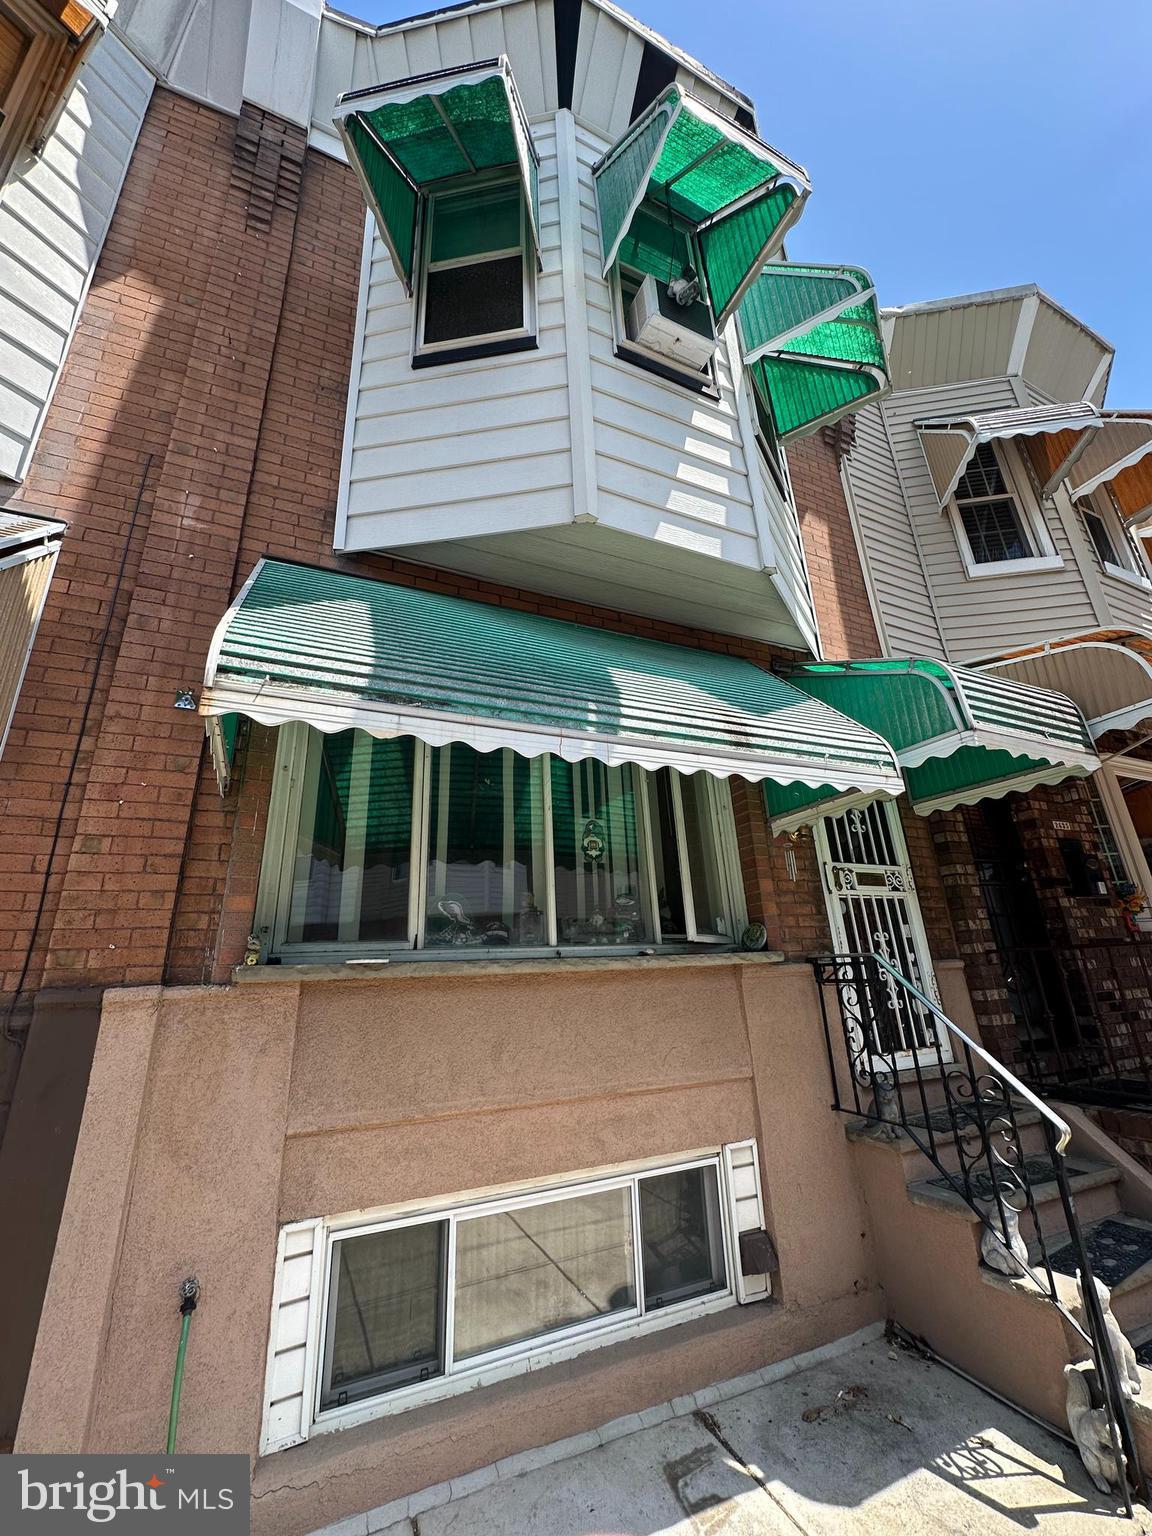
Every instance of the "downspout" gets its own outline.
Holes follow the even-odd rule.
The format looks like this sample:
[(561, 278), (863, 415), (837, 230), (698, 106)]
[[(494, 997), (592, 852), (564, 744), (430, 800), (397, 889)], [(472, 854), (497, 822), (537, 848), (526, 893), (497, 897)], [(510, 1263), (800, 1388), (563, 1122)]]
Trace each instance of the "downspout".
[(167, 1435), (167, 1453), (175, 1452), (180, 1403), (188, 1338), (192, 1314), (197, 1306), (200, 1288), (196, 1277), (189, 1277), (182, 1282), (180, 1288), (180, 1306), (181, 1326), (173, 1380)]

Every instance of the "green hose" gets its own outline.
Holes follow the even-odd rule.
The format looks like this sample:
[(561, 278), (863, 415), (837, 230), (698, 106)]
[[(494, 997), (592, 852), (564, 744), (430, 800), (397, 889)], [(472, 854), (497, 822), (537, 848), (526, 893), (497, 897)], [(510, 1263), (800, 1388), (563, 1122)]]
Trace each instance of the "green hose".
[(173, 1453), (175, 1448), (186, 1353), (192, 1313), (196, 1308), (199, 1292), (199, 1284), (193, 1277), (181, 1283), (181, 1328), (173, 1380), (167, 1438), (167, 1452)]

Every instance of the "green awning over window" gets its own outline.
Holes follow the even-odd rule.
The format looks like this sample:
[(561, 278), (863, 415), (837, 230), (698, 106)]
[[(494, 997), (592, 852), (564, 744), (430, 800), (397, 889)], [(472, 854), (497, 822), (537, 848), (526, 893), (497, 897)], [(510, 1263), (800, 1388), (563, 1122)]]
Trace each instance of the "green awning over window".
[(623, 255), (621, 248), (646, 197), (693, 227), (718, 329), (734, 311), (746, 289), (798, 217), (810, 188), (805, 172), (769, 146), (673, 85), (668, 88), (594, 167), (600, 216), (604, 274)]
[(857, 409), (890, 388), (888, 364), (882, 337), (874, 287), (863, 269), (775, 262), (766, 265), (741, 301), (739, 315), (744, 359), (780, 439), (807, 433)]
[(583, 758), (770, 782), (769, 804), (784, 826), (797, 825), (862, 798), (899, 794), (904, 788), (891, 746), (873, 733), (777, 676), (735, 657), (657, 642), (332, 571), (263, 560), (219, 624), (209, 658), (200, 712), (209, 717), (240, 713), (269, 726), (299, 719), (327, 733), (357, 727), (381, 738), (412, 736), (437, 747), (459, 740), (484, 753), (505, 746), (528, 758), (548, 753), (574, 762)]
[(1080, 708), (1065, 695), (929, 659), (813, 663), (800, 667), (789, 677), (794, 685), (882, 735), (895, 749), (915, 808), (923, 814), (953, 807), (1090, 774), (1100, 766)]
[(539, 256), (538, 157), (507, 59), (502, 57), (459, 68), (449, 69), (347, 93), (340, 97), (334, 119), (402, 281), (412, 290), (420, 199), (431, 186), (453, 178), (505, 168), (517, 168), (523, 185), (533, 243)]

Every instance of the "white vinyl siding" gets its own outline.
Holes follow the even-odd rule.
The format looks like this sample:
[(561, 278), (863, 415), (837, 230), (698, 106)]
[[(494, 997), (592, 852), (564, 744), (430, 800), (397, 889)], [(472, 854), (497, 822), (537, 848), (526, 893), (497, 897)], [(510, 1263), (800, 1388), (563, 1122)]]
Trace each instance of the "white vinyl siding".
[(73, 84), (40, 157), (24, 152), (0, 194), (0, 476), (22, 480), (62, 368), (105, 239), (151, 93), (153, 78), (116, 38), (106, 35), (96, 42)]
[(350, 551), (391, 547), (570, 522), (573, 509), (565, 332), (560, 269), (560, 241), (554, 125), (550, 122), (533, 130), (540, 156), (541, 271), (537, 277), (537, 349), (417, 370), (412, 369), (413, 304), (395, 273), (387, 249), (371, 221), (371, 264), (362, 291), (357, 354), (354, 358), (337, 545)]

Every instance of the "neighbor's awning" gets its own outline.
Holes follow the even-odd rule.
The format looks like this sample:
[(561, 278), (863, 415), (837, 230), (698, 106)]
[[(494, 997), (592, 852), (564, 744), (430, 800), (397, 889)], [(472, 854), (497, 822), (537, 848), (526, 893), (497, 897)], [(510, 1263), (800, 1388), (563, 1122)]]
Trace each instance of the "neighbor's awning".
[(66, 527), (63, 523), (24, 514), (0, 511), (0, 748), (2, 752), (23, 681)]
[(1092, 773), (1099, 765), (1081, 710), (1067, 696), (929, 659), (813, 663), (800, 667), (789, 678), (799, 688), (828, 703), (883, 736), (895, 748), (914, 807), (921, 815), (1033, 788)]
[(268, 726), (301, 720), (327, 733), (356, 727), (381, 738), (412, 736), (434, 746), (463, 741), (483, 753), (507, 747), (530, 759), (546, 752), (574, 762), (583, 759), (771, 781), (770, 805), (785, 830), (860, 800), (901, 794), (904, 785), (888, 743), (785, 681), (739, 658), (639, 638), (332, 571), (262, 560), (217, 629), (208, 661), (200, 712), (215, 721), (240, 713)]
[(1083, 712), (1094, 741), (1112, 730), (1147, 730), (1152, 728), (1152, 639), (1137, 632), (1121, 630), (1099, 630), (1053, 640), (983, 663), (980, 670), (1033, 685), (1057, 689), (1072, 698)]
[(744, 360), (780, 439), (811, 432), (819, 425), (828, 424), (886, 393), (890, 387), (888, 363), (882, 337), (874, 287), (868, 273), (857, 268), (773, 262), (764, 267), (740, 304), (739, 315)]
[(1104, 411), (1100, 428), (1080, 457), (1070, 483), (1070, 492), (1074, 497), (1088, 494), (1099, 486), (1107, 483), (1123, 517), (1130, 524), (1142, 523), (1152, 516), (1152, 413)]
[(538, 158), (507, 58), (502, 56), (484, 62), (413, 77), (341, 95), (333, 117), (402, 280), (412, 292), (419, 203), (428, 186), (449, 178), (507, 167), (517, 167), (522, 181), (533, 241), (539, 258)]
[[(944, 417), (919, 420), (915, 424), (937, 496), (942, 507), (948, 503), (978, 446), (997, 439), (1055, 433), (1069, 433), (1067, 457), (1069, 464), (1085, 445), (1082, 439), (1095, 433), (1101, 423), (1100, 413), (1089, 401), (1047, 406), (1023, 407), (957, 417)], [(1049, 473), (1049, 481), (1055, 484), (1067, 471), (1057, 463)]]
[(799, 216), (810, 188), (805, 172), (759, 139), (673, 85), (668, 88), (594, 167), (600, 219), (604, 275), (610, 271), (643, 200), (649, 197), (689, 224), (695, 231), (703, 272), (718, 330), (735, 310), (749, 284)]

